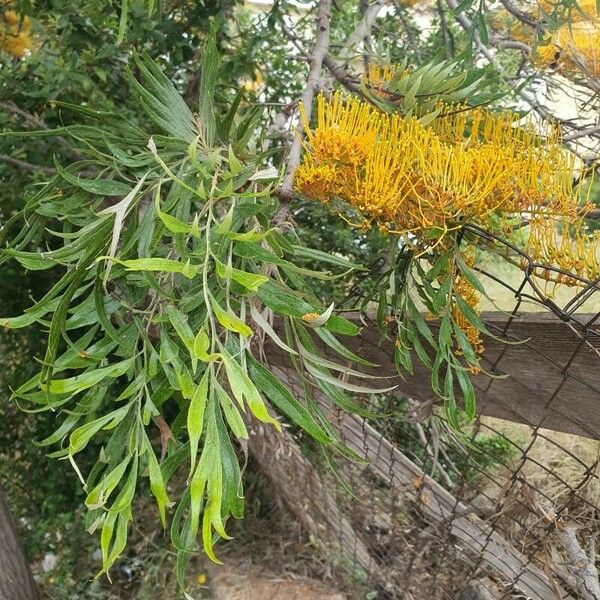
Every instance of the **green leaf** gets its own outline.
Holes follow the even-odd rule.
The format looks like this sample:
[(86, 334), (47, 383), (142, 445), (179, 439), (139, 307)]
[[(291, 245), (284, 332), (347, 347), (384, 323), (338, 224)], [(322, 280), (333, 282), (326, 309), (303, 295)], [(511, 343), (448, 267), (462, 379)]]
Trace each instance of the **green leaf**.
[(159, 186), (155, 198), (155, 205), (158, 216), (164, 225), (170, 232), (178, 234), (186, 234), (196, 238), (200, 237), (200, 232), (198, 224), (196, 220), (191, 224), (186, 223), (177, 218), (170, 215), (164, 212), (160, 209), (160, 188)]
[(217, 383), (215, 386), (217, 398), (218, 398), (226, 420), (231, 430), (237, 439), (248, 439), (248, 433), (243, 420), (238, 409), (223, 388)]
[[(268, 307), (278, 314), (301, 318), (307, 314), (318, 312), (312, 306), (289, 291), (271, 280), (269, 280), (257, 290), (257, 296)], [(337, 333), (354, 336), (360, 334), (360, 328), (353, 323), (342, 317), (333, 314), (323, 326), (330, 331)]]
[(461, 272), (463, 276), (471, 286), (485, 297), (485, 298), (490, 299), (483, 285), (472, 270), (465, 264), (462, 258), (457, 251), (455, 254), (455, 261)]
[(264, 248), (260, 244), (250, 241), (242, 241), (237, 242), (234, 246), (233, 251), (235, 255), (244, 258), (252, 259), (270, 265), (276, 265), (294, 273), (319, 279), (327, 280), (335, 278), (328, 272), (321, 272), (299, 267), (293, 263), (278, 256), (274, 253)]
[(297, 355), (298, 353), (283, 341), (274, 330), (268, 321), (264, 318), (259, 310), (251, 303), (250, 309), (252, 318), (255, 322), (267, 335), (274, 343), (286, 352), (292, 355)]
[(440, 324), (439, 335), (439, 343), (440, 351), (450, 348), (452, 344), (452, 340), (451, 336), (452, 332), (452, 320), (449, 315), (445, 315), (442, 319)]
[(136, 453), (127, 479), (119, 494), (111, 508), (111, 511), (121, 511), (125, 510), (130, 511), (137, 483), (138, 467), (138, 454)]
[(363, 365), (373, 367), (377, 367), (378, 365), (367, 360), (357, 355), (344, 346), (331, 332), (323, 328), (317, 328), (315, 331), (324, 343), (343, 357)]
[(228, 144), (230, 139), (231, 126), (233, 125), (234, 119), (240, 104), (243, 94), (243, 90), (238, 90), (235, 97), (226, 114), (222, 118), (216, 117), (216, 123), (222, 143)]
[(130, 367), (133, 361), (133, 357), (103, 368), (91, 370), (70, 378), (62, 379), (53, 379), (47, 384), (41, 384), (42, 389), (48, 391), (52, 394), (76, 394), (84, 390), (97, 385), (105, 379), (118, 377), (124, 374)]
[(204, 374), (200, 382), (196, 388), (188, 409), (187, 420), (187, 426), (190, 445), (190, 454), (191, 458), (190, 463), (190, 476), (195, 467), (197, 452), (199, 441), (203, 428), (204, 418), (204, 414), (208, 398), (209, 378), (209, 369), (207, 369)]
[(333, 441), (330, 437), (316, 422), (306, 407), (297, 400), (286, 386), (282, 384), (280, 380), (251, 356), (247, 354), (248, 372), (251, 379), (274, 406), (293, 422), (320, 443), (328, 444)]
[(306, 370), (314, 377), (332, 385), (343, 389), (361, 394), (369, 394), (384, 393), (394, 389), (398, 386), (393, 386), (386, 388), (374, 388), (350, 383), (344, 380), (334, 377), (324, 370), (315, 366), (311, 363), (307, 361), (305, 364)]
[(234, 396), (243, 409), (245, 399), (253, 415), (261, 422), (272, 424), (277, 430), (281, 431), (281, 426), (279, 422), (270, 415), (265, 404), (256, 387), (252, 381), (237, 362), (222, 348), (223, 360), (231, 390)]
[(108, 429), (114, 428), (126, 415), (129, 412), (130, 406), (126, 405), (78, 428), (71, 433), (69, 440), (69, 454), (73, 455), (83, 449), (87, 444), (93, 435), (103, 428)]
[(348, 259), (314, 249), (296, 245), (292, 245), (294, 257), (296, 257), (313, 261), (322, 262), (347, 269), (366, 270), (366, 267), (350, 261)]
[(104, 476), (98, 485), (90, 491), (85, 500), (85, 505), (90, 509), (97, 508), (104, 506), (109, 497), (112, 492), (120, 482), (131, 460), (131, 456), (127, 455), (114, 469)]
[(55, 165), (58, 172), (67, 182), (88, 192), (96, 195), (107, 196), (127, 196), (131, 191), (131, 187), (127, 184), (113, 180), (97, 179), (85, 179), (74, 175), (62, 168), (55, 158)]
[(117, 46), (120, 46), (124, 39), (126, 31), (127, 26), (128, 8), (128, 0), (121, 0), (121, 11), (119, 23), (118, 32), (116, 43)]
[(176, 372), (180, 388), (182, 395), (185, 399), (191, 399), (195, 392), (196, 387), (193, 382), (190, 372), (184, 364), (176, 365)]
[(152, 448), (147, 439), (146, 449), (146, 453), (148, 461), (148, 468), (150, 483), (150, 488), (151, 492), (155, 498), (158, 506), (161, 521), (163, 528), (166, 527), (166, 508), (172, 505), (167, 493), (166, 486), (159, 464)]
[(96, 260), (111, 260), (125, 267), (127, 271), (149, 271), (154, 272), (177, 273), (181, 274), (187, 278), (191, 279), (198, 275), (200, 267), (196, 265), (191, 265), (189, 260), (185, 263), (183, 263), (169, 259), (159, 258), (145, 258), (139, 259), (121, 260), (108, 256), (101, 256)]
[(232, 279), (247, 289), (254, 292), (263, 284), (269, 280), (269, 277), (259, 274), (249, 273), (235, 268), (230, 265), (226, 265), (214, 258), (216, 265), (216, 270), (219, 277), (223, 279)]
[(475, 392), (471, 381), (467, 373), (461, 369), (457, 369), (455, 373), (464, 398), (464, 409), (467, 417), (470, 421), (475, 417), (476, 411)]
[(18, 329), (26, 327), (37, 321), (37, 317), (33, 314), (25, 314), (17, 317), (4, 318), (0, 318), (0, 326), (9, 329)]
[(223, 327), (229, 330), (240, 334), (246, 337), (252, 336), (252, 331), (250, 327), (235, 315), (232, 313), (223, 309), (211, 295), (210, 298), (212, 308), (217, 319)]
[(216, 125), (214, 99), (219, 63), (219, 57), (215, 39), (216, 35), (213, 29), (208, 37), (201, 56), (200, 67), (199, 101), (198, 114), (204, 136), (204, 141), (208, 147), (212, 147), (215, 141), (216, 131)]
[(194, 116), (174, 86), (152, 59), (145, 55), (141, 58), (134, 56), (135, 63), (139, 71), (141, 82), (139, 82), (132, 73), (128, 70), (128, 78), (133, 90), (139, 97), (141, 105), (153, 122), (167, 133), (190, 142), (196, 137), (196, 132), (194, 120)]
[(210, 347), (210, 340), (203, 325), (203, 327), (198, 332), (194, 340), (193, 348), (194, 354), (196, 357), (204, 362), (212, 362), (220, 358), (220, 353), (213, 353), (209, 354), (208, 351)]

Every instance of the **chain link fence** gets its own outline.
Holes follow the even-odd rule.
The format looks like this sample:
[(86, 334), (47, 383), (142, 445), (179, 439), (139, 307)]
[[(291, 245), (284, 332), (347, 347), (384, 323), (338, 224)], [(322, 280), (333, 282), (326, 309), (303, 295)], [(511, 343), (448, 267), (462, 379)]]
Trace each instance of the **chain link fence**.
[[(348, 598), (401, 599), (600, 598), (595, 550), (600, 514), (600, 483), (598, 476), (600, 425), (600, 313), (588, 311), (600, 298), (600, 280), (589, 281), (536, 262), (515, 247), (473, 226), (464, 232), (484, 245), (504, 244), (519, 264), (519, 281), (479, 268), (482, 280), (505, 288), (511, 305), (509, 310), (483, 313), (482, 318), (497, 339), (487, 338), (483, 359), (488, 373), (474, 376), (480, 415), (465, 431), (457, 432), (446, 423), (443, 410), (431, 399), (429, 375), (424, 368), (399, 384), (399, 392), (373, 398), (380, 419), (366, 419), (336, 411), (324, 397), (314, 396), (335, 425), (344, 444), (356, 455), (353, 459), (302, 450), (290, 433), (278, 440), (262, 428), (255, 429), (250, 449), (279, 492), (284, 504), (301, 524), (323, 562), (347, 581)], [(374, 327), (366, 327), (354, 350), (381, 364), (377, 374), (393, 373), (392, 342), (382, 342)], [(301, 398), (305, 386), (294, 370), (285, 365), (273, 367)], [(568, 296), (559, 296), (552, 282), (558, 276), (570, 283)]]

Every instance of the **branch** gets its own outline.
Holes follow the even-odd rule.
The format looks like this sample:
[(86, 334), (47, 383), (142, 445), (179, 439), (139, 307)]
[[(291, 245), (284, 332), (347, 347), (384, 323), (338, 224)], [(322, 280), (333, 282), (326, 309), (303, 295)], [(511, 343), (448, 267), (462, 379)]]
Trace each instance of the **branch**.
[(11, 164), (25, 171), (32, 172), (41, 171), (49, 175), (53, 175), (57, 171), (53, 168), (34, 164), (21, 160), (15, 158), (5, 154), (0, 154), (0, 161)]
[(5, 102), (0, 102), (0, 108), (16, 116), (18, 116), (38, 129), (48, 130), (49, 126), (39, 117), (20, 108), (12, 101), (7, 101)]
[[(301, 98), (307, 119), (310, 119), (312, 111), (312, 102), (319, 84), (320, 76), (324, 58), (328, 54), (332, 0), (321, 0), (319, 4), (316, 22), (316, 38), (310, 61), (310, 66), (305, 88)], [(286, 161), (286, 170), (283, 182), (276, 193), (280, 201), (280, 206), (274, 218), (275, 224), (281, 224), (287, 216), (293, 196), (294, 173), (300, 162), (303, 134), (301, 128), (293, 140)]]
[(519, 87), (518, 82), (514, 82), (511, 78), (507, 76), (503, 68), (494, 59), (495, 57), (491, 50), (482, 42), (478, 31), (473, 28), (473, 22), (462, 12), (456, 13), (460, 3), (456, 0), (446, 0), (449, 7), (455, 14), (456, 21), (467, 34), (472, 34), (473, 40), (477, 49), (494, 67), (505, 82), (525, 101), (530, 105), (532, 109), (539, 114), (542, 119), (548, 120), (559, 123), (563, 126), (570, 126), (567, 122), (556, 117), (548, 108), (541, 104), (535, 96), (526, 90)]
[(520, 21), (525, 24), (533, 28), (537, 28), (539, 25), (538, 21), (530, 15), (522, 11), (510, 0), (499, 0), (506, 10)]
[(518, 50), (524, 53), (529, 54), (532, 49), (528, 44), (521, 42), (517, 40), (507, 39), (503, 39), (492, 35), (491, 39), (496, 47), (506, 49), (511, 49)]
[(445, 12), (443, 7), (442, 0), (436, 0), (436, 5), (443, 37), (446, 59), (449, 60), (453, 58), (455, 54), (454, 41), (446, 19)]
[(364, 94), (360, 86), (355, 79), (346, 73), (343, 67), (339, 66), (329, 55), (324, 58), (323, 62), (324, 66), (328, 69), (332, 76), (344, 87), (350, 91), (364, 98)]
[[(344, 87), (350, 91), (360, 96), (364, 96), (360, 86), (355, 78), (346, 73), (345, 69), (339, 65), (332, 59), (331, 55), (327, 54), (323, 59), (323, 64), (329, 71), (332, 76)], [(282, 19), (280, 25), (283, 33), (294, 45), (299, 52), (301, 56), (308, 60), (310, 58), (302, 47), (300, 40), (287, 26)]]
[(572, 141), (584, 137), (591, 136), (597, 133), (600, 133), (600, 123), (599, 125), (595, 125), (583, 128), (575, 131), (569, 134), (563, 136), (563, 141)]
[[(36, 115), (24, 110), (19, 107), (12, 101), (6, 101), (4, 102), (0, 102), (0, 108), (13, 115), (19, 117), (32, 126), (37, 129), (45, 130), (49, 130), (50, 128), (45, 121)], [(75, 148), (62, 136), (56, 136), (56, 140), (67, 150), (71, 152), (76, 158), (81, 158), (82, 154)]]
[(373, 24), (379, 13), (385, 4), (387, 0), (376, 0), (376, 2), (366, 7), (361, 19), (352, 33), (347, 39), (339, 55), (347, 61), (350, 53), (353, 48), (370, 34)]
[(584, 600), (600, 600), (600, 583), (597, 570), (593, 558), (593, 553), (590, 552), (591, 556), (588, 556), (581, 546), (576, 536), (576, 531), (574, 527), (559, 527), (558, 524), (555, 530), (567, 555), (567, 565), (570, 575), (572, 575), (580, 598)]

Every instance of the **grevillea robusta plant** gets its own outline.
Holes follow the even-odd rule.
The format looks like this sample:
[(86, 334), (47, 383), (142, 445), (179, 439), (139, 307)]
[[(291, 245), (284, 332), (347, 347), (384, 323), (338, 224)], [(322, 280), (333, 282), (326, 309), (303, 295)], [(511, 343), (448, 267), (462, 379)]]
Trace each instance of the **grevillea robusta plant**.
[[(99, 530), (105, 572), (125, 549), (134, 496), (147, 483), (177, 550), (180, 581), (187, 560), (201, 538), (205, 553), (215, 561), (215, 539), (227, 537), (227, 520), (243, 516), (242, 468), (249, 423), (253, 418), (279, 430), (285, 421), (332, 450), (348, 452), (310, 393), (315, 388), (343, 411), (370, 414), (360, 396), (389, 390), (394, 385), (373, 375), (368, 361), (353, 352), (346, 340), (361, 329), (315, 293), (312, 281), (342, 278), (363, 268), (344, 257), (303, 246), (293, 229), (281, 225), (276, 192), (281, 173), (259, 137), (261, 109), (245, 103), (242, 92), (227, 106), (214, 98), (219, 62), (214, 39), (203, 50), (197, 110), (192, 111), (157, 65), (146, 56), (135, 58), (128, 81), (148, 124), (145, 129), (117, 114), (61, 103), (79, 124), (10, 136), (66, 136), (77, 146), (80, 159), (66, 166), (56, 161), (54, 176), (26, 191), (24, 206), (0, 230), (0, 262), (15, 261), (30, 271), (53, 269), (57, 282), (20, 315), (0, 319), (0, 326), (16, 328), (37, 324), (47, 332), (46, 352), (36, 376), (13, 392), (15, 400), (28, 410), (55, 411), (59, 425), (41, 444), (73, 465), (85, 486), (90, 530)], [(429, 65), (416, 74), (390, 68), (362, 83), (369, 104), (338, 95), (318, 97), (315, 124), (306, 119), (304, 159), (296, 174), (297, 193), (318, 200), (359, 228), (378, 226), (389, 238), (389, 256), (382, 270), (361, 273), (364, 293), (354, 308), (367, 312), (375, 307), (380, 331), (395, 339), (395, 359), (400, 372), (410, 372), (415, 357), (431, 369), (431, 389), (444, 400), (450, 422), (458, 428), (475, 414), (475, 398), (469, 372), (480, 371), (481, 335), (488, 333), (478, 314), (477, 299), (486, 292), (475, 271), (476, 254), (463, 227), (465, 222), (507, 233), (525, 213), (533, 215), (528, 245), (539, 215), (576, 220), (581, 216), (579, 194), (568, 185), (574, 165), (553, 134), (544, 140), (506, 114), (497, 115), (464, 105), (473, 81), (449, 64)], [(288, 356), (306, 383), (306, 397), (295, 397), (264, 360), (267, 347)], [(97, 462), (87, 473), (78, 468), (78, 454), (94, 439), (102, 443)], [(548, 261), (552, 244), (546, 241), (535, 246)], [(176, 473), (183, 474), (184, 486), (168, 486)], [(404, 111), (393, 100), (402, 95)]]

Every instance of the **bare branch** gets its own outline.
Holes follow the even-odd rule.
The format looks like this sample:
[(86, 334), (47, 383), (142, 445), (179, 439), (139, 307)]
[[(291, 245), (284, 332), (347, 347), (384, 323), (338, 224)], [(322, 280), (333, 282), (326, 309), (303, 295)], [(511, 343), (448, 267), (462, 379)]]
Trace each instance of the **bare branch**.
[(563, 136), (563, 141), (573, 141), (580, 138), (590, 136), (600, 132), (600, 124), (587, 127), (574, 131), (571, 133)]
[(597, 570), (592, 558), (588, 556), (578, 541), (575, 527), (560, 527), (558, 524), (555, 530), (567, 555), (567, 566), (569, 569), (569, 573), (573, 578), (580, 598), (584, 600), (600, 600), (600, 583)]
[(446, 57), (447, 61), (448, 60), (452, 59), (455, 53), (454, 42), (451, 31), (450, 31), (442, 2), (442, 0), (436, 0), (436, 4), (437, 10), (439, 16), (441, 29), (443, 37)]
[(47, 174), (52, 175), (56, 173), (56, 171), (54, 168), (33, 164), (26, 161), (20, 160), (5, 154), (0, 154), (0, 161), (11, 164), (25, 171), (32, 172), (41, 171)]
[(387, 0), (377, 0), (372, 4), (367, 6), (359, 22), (352, 33), (347, 39), (340, 54), (340, 56), (347, 61), (353, 48), (370, 35), (373, 24), (379, 13), (385, 4)]
[[(343, 86), (350, 91), (362, 97), (363, 93), (355, 78), (348, 74), (344, 68), (336, 63), (329, 53), (323, 59), (323, 64), (334, 78)], [(299, 39), (282, 20), (280, 23), (283, 33), (294, 45), (302, 57), (309, 59), (301, 44)]]
[(527, 102), (530, 106), (542, 119), (560, 123), (564, 127), (573, 128), (567, 121), (559, 119), (531, 93), (525, 89), (519, 87), (517, 82), (508, 77), (503, 68), (495, 58), (494, 53), (482, 42), (478, 31), (473, 28), (473, 23), (464, 12), (460, 12), (456, 13), (460, 3), (456, 0), (447, 0), (447, 5), (455, 14), (455, 19), (464, 31), (472, 35), (475, 46), (480, 53), (491, 63), (502, 78), (523, 100)]
[(502, 39), (492, 35), (491, 40), (497, 48), (510, 49), (518, 50), (525, 53), (529, 54), (531, 51), (531, 47), (524, 43), (516, 40), (508, 39)]
[(537, 28), (539, 25), (538, 21), (532, 16), (522, 11), (510, 0), (499, 0), (506, 10), (520, 21), (525, 24), (533, 28)]
[(360, 96), (364, 96), (360, 86), (354, 78), (347, 74), (343, 67), (339, 66), (329, 55), (324, 58), (323, 64), (329, 71), (334, 78), (343, 86), (350, 91)]
[[(19, 107), (12, 101), (0, 102), (0, 108), (13, 115), (19, 117), (28, 124), (36, 129), (49, 130), (50, 128), (44, 120), (38, 116), (27, 111)], [(72, 145), (68, 140), (61, 136), (56, 136), (55, 138), (61, 146), (72, 153), (76, 158), (81, 158), (82, 154), (75, 148)]]
[[(307, 119), (310, 119), (312, 111), (312, 101), (318, 88), (324, 59), (328, 53), (332, 0), (321, 0), (318, 9), (316, 23), (316, 35), (314, 47), (311, 54), (309, 71), (304, 91), (301, 97)], [(286, 170), (283, 182), (277, 191), (277, 195), (280, 201), (280, 206), (275, 217), (275, 224), (281, 224), (287, 215), (293, 196), (294, 173), (300, 162), (303, 134), (300, 130), (293, 140), (286, 161)]]
[(0, 102), (0, 108), (14, 115), (19, 117), (36, 128), (45, 130), (49, 129), (48, 125), (39, 117), (20, 108), (12, 101), (7, 101), (3, 102)]

